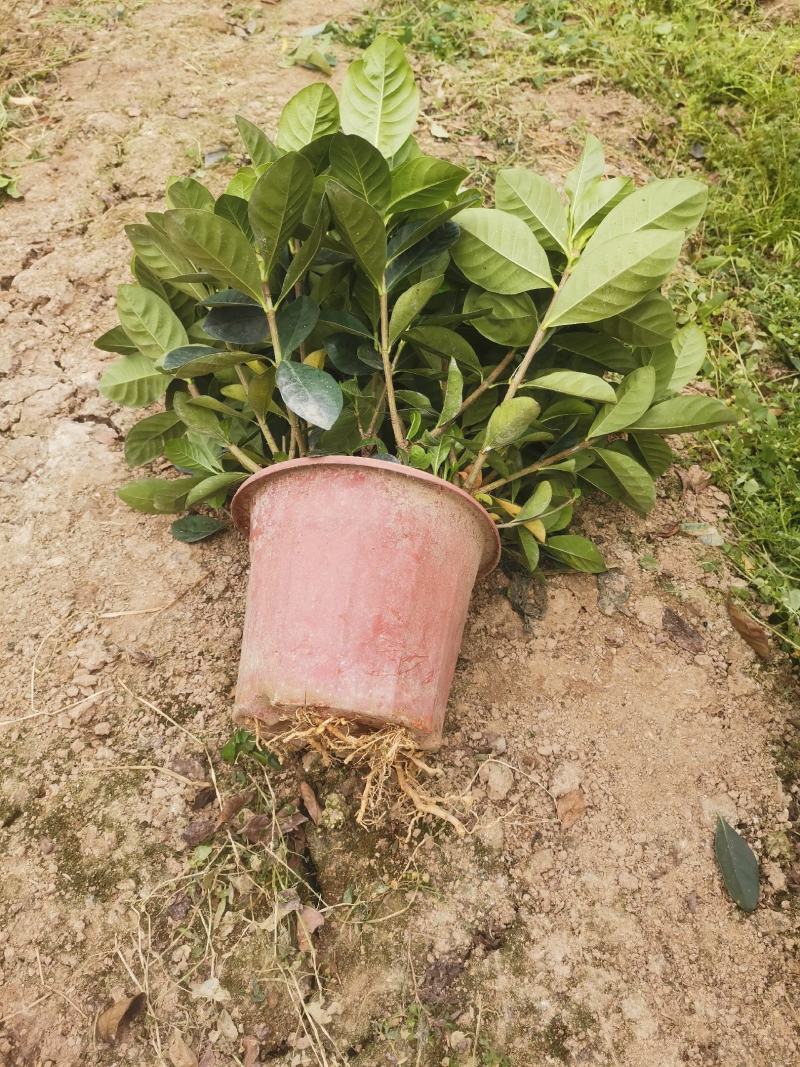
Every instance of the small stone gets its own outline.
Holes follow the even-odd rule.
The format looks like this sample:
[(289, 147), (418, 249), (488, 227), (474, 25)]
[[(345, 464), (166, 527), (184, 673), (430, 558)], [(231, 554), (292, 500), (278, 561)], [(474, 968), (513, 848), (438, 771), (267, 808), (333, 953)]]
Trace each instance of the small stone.
[(503, 800), (512, 788), (514, 783), (513, 771), (508, 766), (492, 761), (487, 761), (481, 767), (479, 777), (486, 785), (488, 798), (492, 800)]
[(572, 792), (580, 786), (582, 781), (582, 769), (578, 763), (568, 761), (561, 764), (556, 768), (551, 779), (550, 788), (551, 793), (557, 798)]
[(784, 892), (787, 888), (787, 881), (786, 876), (783, 871), (777, 863), (770, 861), (763, 862), (763, 870), (772, 889), (777, 892)]
[(639, 890), (640, 886), (639, 880), (629, 872), (623, 871), (618, 877), (618, 883), (621, 888), (631, 892)]
[(645, 596), (637, 599), (633, 605), (633, 610), (636, 616), (642, 624), (654, 630), (661, 630), (663, 622), (664, 606), (658, 598), (653, 596)]
[(94, 734), (98, 736), (103, 737), (110, 735), (112, 730), (111, 724), (108, 722), (102, 722), (95, 725), (94, 730)]
[(534, 880), (552, 869), (554, 865), (554, 853), (552, 849), (548, 848), (536, 850), (526, 866), (526, 873), (530, 881)]
[(52, 853), (54, 848), (54, 844), (53, 840), (47, 837), (45, 837), (40, 840), (40, 851), (42, 855), (48, 855)]
[(456, 1030), (450, 1034), (449, 1041), (450, 1047), (456, 1052), (460, 1054), (465, 1054), (470, 1051), (471, 1041), (470, 1037), (462, 1031)]
[(723, 793), (701, 799), (701, 805), (705, 824), (715, 828), (718, 814), (722, 816), (731, 826), (735, 826), (738, 821), (738, 813), (735, 803), (729, 795)]

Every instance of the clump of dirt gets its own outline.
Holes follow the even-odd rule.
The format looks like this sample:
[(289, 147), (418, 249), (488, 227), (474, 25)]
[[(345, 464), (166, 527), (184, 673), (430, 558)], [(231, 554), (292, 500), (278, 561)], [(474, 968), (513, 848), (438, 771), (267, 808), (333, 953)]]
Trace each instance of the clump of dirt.
[[(186, 1046), (200, 1063), (335, 1064), (481, 1064), (770, 1065), (798, 1059), (796, 861), (792, 823), (798, 787), (782, 784), (770, 747), (786, 741), (790, 699), (780, 661), (764, 667), (728, 623), (724, 558), (680, 525), (686, 517), (725, 530), (725, 501), (707, 485), (685, 498), (674, 473), (661, 481), (657, 509), (644, 521), (606, 505), (589, 508), (582, 522), (607, 555), (608, 576), (551, 576), (544, 588), (499, 570), (478, 589), (466, 632), (437, 768), (436, 793), (458, 798), (468, 832), (462, 839), (434, 818), (414, 825), (390, 809), (386, 827), (371, 833), (355, 825), (362, 782), (301, 754), (280, 770), (220, 762), (218, 750), (228, 740), (247, 574), (247, 548), (232, 531), (204, 546), (173, 542), (167, 520), (136, 515), (113, 492), (126, 475), (120, 442), (135, 414), (119, 411), (95, 392), (106, 358), (91, 339), (112, 324), (115, 286), (127, 277), (123, 224), (158, 206), (167, 176), (201, 170), (204, 151), (233, 141), (235, 112), (272, 127), (283, 100), (317, 74), (278, 65), (282, 39), (347, 9), (347, 4), (270, 6), (249, 33), (238, 15), (191, 0), (182, 6), (155, 2), (86, 31), (86, 56), (40, 87), (43, 115), (30, 129), (44, 156), (22, 168), (23, 201), (3, 208), (0, 381), (2, 446), (0, 579), (6, 612), (0, 781), (0, 928), (0, 1064), (172, 1064)], [(724, 894), (710, 844), (717, 812), (739, 828), (762, 859), (763, 893), (759, 911), (745, 918)], [(606, 138), (601, 98), (576, 85), (566, 98), (552, 90), (539, 100), (563, 126), (540, 143), (560, 169), (560, 137), (583, 121)], [(94, 1019), (108, 1004), (141, 991), (149, 1005), (112, 1047), (94, 1039)], [(622, 109), (616, 153), (623, 157), (627, 100), (604, 98)], [(201, 174), (217, 190), (231, 167), (224, 163)], [(254, 786), (262, 791), (234, 813), (225, 803)], [(276, 821), (285, 845), (259, 838)], [(529, 122), (524, 133), (535, 145), (540, 126)], [(315, 822), (303, 783), (318, 803)]]

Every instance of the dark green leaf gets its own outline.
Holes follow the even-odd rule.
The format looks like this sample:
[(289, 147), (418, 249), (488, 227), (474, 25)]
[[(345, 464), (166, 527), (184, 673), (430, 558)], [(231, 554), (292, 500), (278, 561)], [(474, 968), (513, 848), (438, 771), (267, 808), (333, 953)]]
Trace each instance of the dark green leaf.
[(193, 487), (186, 496), (185, 506), (190, 506), (206, 500), (218, 493), (227, 492), (232, 488), (240, 484), (249, 477), (249, 473), (234, 472), (215, 474), (205, 478)]
[(382, 154), (371, 143), (356, 135), (338, 134), (332, 140), (330, 150), (331, 176), (343, 186), (367, 202), (378, 212), (383, 214), (388, 206), (392, 180), (388, 165)]
[(201, 541), (210, 537), (226, 528), (226, 523), (209, 516), (192, 514), (183, 517), (173, 522), (170, 528), (173, 538), (184, 543), (193, 543)]
[(202, 269), (208, 271), (222, 283), (241, 290), (257, 300), (261, 300), (261, 278), (255, 253), (242, 232), (233, 224), (209, 211), (193, 210), (168, 211), (165, 215), (165, 222), (169, 236), (174, 240), (189, 259)]
[(248, 202), (239, 196), (231, 195), (226, 193), (220, 196), (215, 204), (214, 213), (237, 227), (250, 243), (254, 241), (253, 231), (249, 221)]
[(303, 343), (313, 330), (317, 323), (319, 316), (319, 308), (315, 301), (307, 296), (303, 296), (289, 303), (284, 304), (277, 316), (277, 324), (282, 358), (287, 359)]
[(394, 258), (387, 266), (386, 275), (387, 290), (391, 291), (407, 276), (431, 263), (455, 243), (459, 235), (459, 227), (454, 223), (445, 223), (430, 233), (426, 239), (418, 241), (406, 251)]
[(280, 304), (289, 294), (310, 268), (319, 250), (321, 242), (329, 221), (329, 214), (326, 206), (323, 201), (320, 205), (316, 220), (311, 232), (294, 256), (285, 276), (284, 281), (280, 294), (276, 303)]
[(294, 236), (302, 220), (305, 206), (311, 193), (314, 179), (313, 170), (307, 161), (296, 152), (290, 152), (271, 165), (258, 181), (249, 199), (249, 217), (252, 228), (258, 240), (258, 246), (265, 264), (265, 272), (268, 276), (286, 242)]
[(606, 569), (605, 563), (601, 554), (595, 545), (588, 539), (577, 535), (560, 535), (549, 538), (543, 548), (548, 554), (560, 562), (575, 570), (587, 573), (603, 573)]
[(390, 206), (393, 214), (422, 209), (427, 210), (438, 207), (455, 196), (460, 185), (468, 175), (467, 171), (448, 162), (431, 156), (420, 155), (406, 162), (395, 169), (391, 176), (391, 199)]
[(538, 322), (536, 309), (530, 296), (526, 293), (511, 295), (505, 295), (487, 292), (474, 285), (467, 291), (463, 307), (465, 313), (471, 313), (482, 309), (487, 313), (470, 321), (472, 326), (485, 337), (497, 343), (514, 347), (527, 347), (535, 334)]
[(730, 826), (722, 816), (718, 814), (714, 842), (715, 853), (726, 889), (739, 908), (746, 912), (753, 912), (758, 907), (760, 888), (760, 876), (758, 860), (746, 841)]
[(166, 199), (169, 207), (175, 209), (183, 209), (213, 211), (214, 199), (211, 193), (199, 182), (191, 178), (184, 178), (171, 181), (167, 186)]
[(166, 442), (171, 438), (183, 432), (183, 427), (177, 415), (172, 411), (164, 411), (142, 419), (131, 428), (126, 435), (124, 450), (125, 459), (129, 466), (138, 466), (149, 462), (163, 453)]
[(361, 267), (376, 289), (382, 289), (383, 277), (387, 259), (386, 231), (381, 217), (368, 203), (337, 182), (331, 181), (327, 185), (326, 194), (331, 205), (337, 230), (343, 242)]
[(120, 324), (107, 331), (103, 334), (94, 342), (94, 346), (102, 351), (117, 353), (123, 355), (133, 355), (139, 351), (127, 335)]
[(146, 513), (157, 514), (177, 513), (184, 509), (187, 496), (192, 489), (203, 480), (202, 476), (167, 480), (167, 479), (152, 478), (135, 480), (124, 485), (117, 490), (117, 494), (123, 502), (135, 510)]
[(161, 365), (164, 370), (178, 378), (186, 380), (212, 373), (227, 367), (231, 367), (249, 360), (253, 358), (252, 353), (217, 349), (210, 346), (198, 344), (185, 346), (175, 349), (166, 355)]
[(268, 164), (274, 162), (280, 154), (264, 132), (258, 127), (247, 119), (241, 116), (236, 116), (236, 121), (239, 132), (248, 154), (254, 164)]
[(268, 320), (262, 308), (256, 305), (245, 305), (230, 304), (214, 306), (203, 321), (203, 328), (209, 336), (233, 345), (260, 345), (267, 341), (269, 334)]
[(451, 359), (449, 365), (444, 399), (441, 412), (437, 424), (437, 428), (455, 417), (461, 405), (463, 393), (463, 376), (455, 359)]
[(284, 359), (277, 368), (276, 383), (284, 402), (289, 409), (313, 425), (326, 430), (331, 429), (337, 420), (344, 404), (341, 389), (333, 377), (322, 370), (303, 364)]

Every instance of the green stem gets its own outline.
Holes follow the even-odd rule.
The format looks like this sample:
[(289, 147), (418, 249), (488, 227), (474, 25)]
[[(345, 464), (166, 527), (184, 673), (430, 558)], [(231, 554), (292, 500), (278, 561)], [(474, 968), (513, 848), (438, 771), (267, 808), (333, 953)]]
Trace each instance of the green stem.
[(547, 310), (544, 314), (541, 322), (523, 358), (509, 383), (508, 390), (504, 399), (509, 400), (513, 397), (525, 378), (530, 365), (535, 355), (552, 334), (552, 330), (548, 330), (545, 325), (549, 311), (571, 273), (571, 265), (569, 262), (554, 292)]
[[(277, 444), (263, 417), (253, 412), (260, 429), (270, 450), (273, 455), (279, 451)], [(240, 382), (246, 393), (248, 392), (248, 383), (240, 366), (236, 364), (235, 370)]]
[(453, 417), (438, 427), (430, 431), (430, 437), (437, 440), (462, 413), (480, 398), (494, 383), (506, 369), (516, 355), (517, 349), (511, 349), (501, 361), (476, 388), (473, 392), (466, 397)]
[(481, 488), (482, 492), (490, 493), (494, 490), (521, 478), (551, 466), (579, 452), (595, 446), (596, 439), (584, 441), (577, 445), (562, 451), (519, 470), (507, 478), (496, 480)]
[(231, 442), (226, 442), (226, 446), (228, 450), (238, 461), (245, 469), (255, 473), (263, 469), (263, 468), (248, 457), (244, 452)]
[(379, 292), (380, 310), (381, 355), (382, 359), (387, 401), (389, 409), (391, 423), (397, 450), (407, 454), (409, 447), (405, 434), (405, 428), (398, 412), (393, 382), (393, 369), (390, 354), (391, 347), (389, 339), (388, 310), (388, 295), (384, 288)]
[[(275, 310), (269, 290), (265, 283), (264, 288), (264, 308), (266, 313), (276, 366), (279, 366), (282, 360), (282, 354)], [(294, 459), (296, 450), (302, 456), (306, 454), (307, 448), (302, 430), (295, 414), (287, 406), (286, 410), (291, 432), (288, 457)]]

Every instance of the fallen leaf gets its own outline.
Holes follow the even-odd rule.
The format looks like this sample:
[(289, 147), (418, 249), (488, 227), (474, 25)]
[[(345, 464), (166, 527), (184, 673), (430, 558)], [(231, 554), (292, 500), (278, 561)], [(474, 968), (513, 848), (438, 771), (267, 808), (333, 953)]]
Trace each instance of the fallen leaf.
[(665, 539), (675, 536), (678, 532), (680, 528), (680, 524), (677, 522), (673, 522), (661, 528), (655, 532), (654, 536)]
[(703, 543), (712, 547), (718, 547), (724, 544), (724, 539), (716, 527), (706, 522), (687, 522), (681, 522), (681, 530), (686, 533), (698, 538)]
[(167, 914), (175, 921), (180, 921), (186, 917), (190, 909), (191, 904), (187, 894), (181, 893), (167, 908)]
[(206, 807), (214, 800), (216, 793), (213, 786), (207, 786), (200, 789), (195, 795), (192, 800), (191, 805), (192, 810), (197, 811), (201, 810)]
[(305, 782), (300, 782), (300, 792), (303, 802), (310, 817), (315, 824), (319, 824), (322, 815), (322, 811), (315, 794), (313, 790), (309, 784)]
[(298, 914), (297, 925), (297, 933), (298, 949), (303, 953), (311, 953), (313, 949), (311, 935), (326, 922), (321, 912), (309, 906), (303, 906)]
[(274, 820), (272, 815), (258, 814), (251, 817), (244, 825), (239, 832), (241, 837), (252, 844), (271, 842), (274, 836)]
[(183, 839), (191, 848), (209, 840), (214, 834), (217, 828), (217, 821), (215, 817), (211, 816), (207, 816), (202, 818), (194, 820), (185, 828), (181, 835)]
[(557, 798), (556, 803), (557, 814), (564, 830), (568, 830), (579, 820), (586, 810), (585, 796), (582, 788), (579, 787)]
[(662, 622), (663, 628), (672, 638), (678, 646), (689, 652), (696, 654), (702, 652), (705, 646), (700, 633), (676, 612), (667, 606), (663, 612)]
[(129, 998), (124, 998), (114, 1003), (99, 1015), (96, 1025), (97, 1036), (103, 1041), (110, 1043), (114, 1042), (122, 1029), (146, 1009), (146, 997), (144, 993), (140, 992)]
[(678, 469), (677, 472), (682, 484), (683, 494), (684, 498), (689, 491), (698, 494), (710, 484), (711, 476), (698, 465), (694, 464), (687, 470)]
[(733, 627), (760, 658), (764, 660), (769, 660), (771, 655), (768, 632), (754, 620), (750, 616), (747, 612), (736, 604), (729, 595), (726, 602), (728, 614)]
[(230, 993), (220, 983), (217, 977), (212, 977), (201, 983), (193, 985), (189, 988), (194, 999), (206, 999), (214, 1002), (223, 1003), (230, 999)]
[(242, 1067), (255, 1067), (258, 1060), (260, 1050), (260, 1046), (257, 1040), (251, 1036), (245, 1036), (242, 1041), (243, 1056)]
[(430, 131), (432, 136), (437, 139), (444, 140), (450, 140), (450, 134), (447, 129), (440, 124), (435, 122), (430, 122)]
[(219, 828), (226, 825), (232, 821), (239, 812), (249, 804), (253, 800), (254, 794), (252, 790), (248, 790), (228, 798), (224, 803), (220, 812), (216, 820), (216, 827)]
[(205, 781), (208, 777), (208, 772), (206, 768), (199, 759), (188, 757), (179, 757), (172, 761), (171, 767), (177, 773), (187, 778), (198, 781)]
[(198, 1059), (183, 1039), (180, 1033), (175, 1032), (169, 1046), (168, 1051), (169, 1058), (173, 1067), (198, 1067)]
[(198, 1067), (217, 1067), (217, 1060), (213, 1049), (210, 1045), (205, 1051), (199, 1060)]
[(278, 820), (278, 827), (282, 834), (287, 834), (301, 826), (308, 821), (308, 818), (299, 811), (289, 812), (285, 814), (279, 813)]
[(287, 916), (293, 912), (299, 912), (301, 908), (301, 904), (296, 889), (291, 888), (281, 891), (277, 896), (273, 908), (273, 913), (263, 924), (264, 929), (270, 931), (275, 930), (281, 921)]
[(753, 912), (758, 904), (760, 888), (760, 876), (758, 860), (747, 842), (718, 814), (714, 842), (715, 853), (726, 889), (738, 907), (747, 912)]
[(228, 1041), (233, 1042), (238, 1040), (238, 1030), (230, 1014), (226, 1009), (222, 1009), (218, 1017), (217, 1024), (217, 1028), (220, 1032)]

